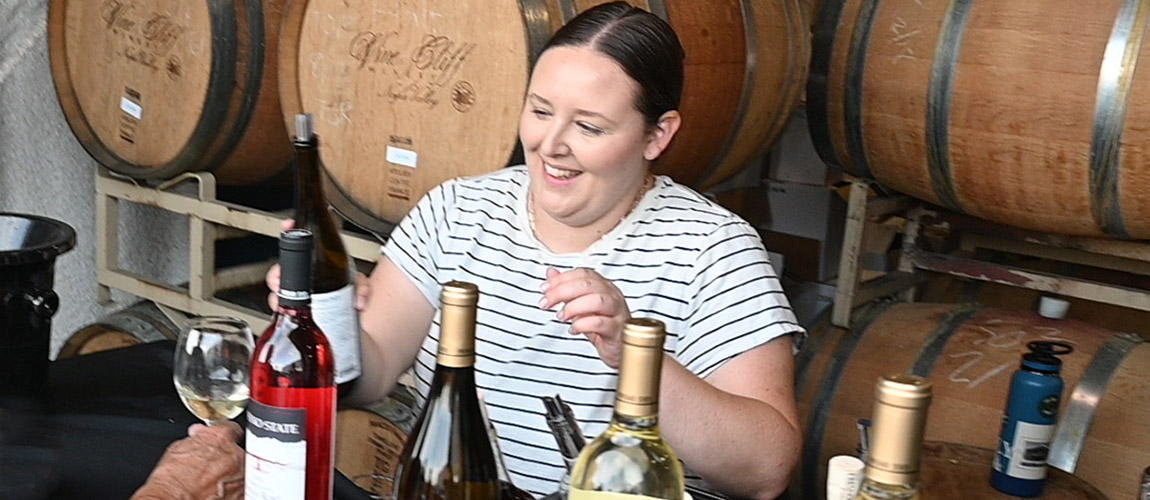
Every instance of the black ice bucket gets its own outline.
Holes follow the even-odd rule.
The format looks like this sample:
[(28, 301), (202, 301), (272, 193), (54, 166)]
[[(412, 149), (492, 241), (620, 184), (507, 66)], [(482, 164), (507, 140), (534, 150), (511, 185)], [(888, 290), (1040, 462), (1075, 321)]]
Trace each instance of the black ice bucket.
[(48, 376), (51, 319), (58, 309), (59, 299), (53, 290), (54, 266), (57, 256), (72, 249), (77, 241), (74, 228), (57, 220), (31, 215), (0, 212), (0, 399), (10, 401), (14, 398), (38, 399), (43, 396)]

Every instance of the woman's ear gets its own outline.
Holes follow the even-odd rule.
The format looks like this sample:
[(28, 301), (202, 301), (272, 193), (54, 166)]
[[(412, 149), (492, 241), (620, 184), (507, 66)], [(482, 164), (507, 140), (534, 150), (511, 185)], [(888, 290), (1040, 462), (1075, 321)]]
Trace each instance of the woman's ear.
[(659, 119), (649, 134), (647, 145), (643, 154), (645, 160), (649, 161), (653, 161), (659, 157), (669, 145), (677, 132), (681, 124), (681, 116), (678, 110), (671, 110), (664, 113)]

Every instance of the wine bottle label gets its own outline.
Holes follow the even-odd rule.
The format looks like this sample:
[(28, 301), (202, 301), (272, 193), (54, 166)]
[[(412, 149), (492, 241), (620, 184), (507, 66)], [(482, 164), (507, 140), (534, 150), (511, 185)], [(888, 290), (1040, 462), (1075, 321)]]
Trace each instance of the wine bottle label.
[(357, 311), (355, 307), (356, 294), (354, 284), (350, 284), (333, 292), (314, 294), (312, 298), (312, 311), (315, 322), (327, 337), (335, 355), (336, 383), (343, 383), (356, 378), (361, 375), (360, 338), (360, 329)]
[(306, 429), (307, 413), (305, 409), (276, 407), (262, 404), (252, 399), (247, 406), (247, 419), (245, 449), (245, 498), (257, 500), (305, 500), (307, 450)]
[(1018, 421), (1013, 438), (1010, 442), (1004, 441), (1000, 444), (1001, 448), (995, 468), (1006, 475), (1020, 479), (1036, 480), (1045, 478), (1049, 446), (1054, 430), (1054, 425), (1041, 425)]
[(650, 496), (612, 492), (596, 491), (588, 490), (577, 488), (571, 488), (568, 493), (567, 500), (666, 500)]

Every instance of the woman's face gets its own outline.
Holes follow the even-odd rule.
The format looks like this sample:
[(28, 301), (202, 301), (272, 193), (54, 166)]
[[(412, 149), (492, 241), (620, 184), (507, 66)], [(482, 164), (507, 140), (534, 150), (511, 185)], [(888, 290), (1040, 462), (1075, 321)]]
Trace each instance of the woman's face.
[(637, 191), (645, 180), (649, 162), (660, 154), (670, 140), (662, 141), (661, 127), (648, 128), (642, 115), (634, 106), (639, 87), (616, 62), (591, 48), (562, 46), (546, 50), (538, 60), (533, 72), (520, 122), (520, 135), (530, 173), (534, 209), (538, 218), (540, 212), (570, 227), (583, 227), (610, 220), (611, 227), (630, 210)]

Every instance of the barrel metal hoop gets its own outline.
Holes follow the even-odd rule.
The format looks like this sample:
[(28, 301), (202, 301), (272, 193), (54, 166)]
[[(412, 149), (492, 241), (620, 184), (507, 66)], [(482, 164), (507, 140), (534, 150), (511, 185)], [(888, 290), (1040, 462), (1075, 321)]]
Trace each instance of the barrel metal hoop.
[[(810, 371), (810, 365), (816, 354), (821, 351), (829, 336), (825, 335), (809, 336), (803, 344), (795, 358), (796, 373), (794, 386), (796, 395), (801, 394), (805, 389), (806, 381)], [(837, 328), (830, 323), (831, 312), (831, 308), (827, 308), (819, 314), (813, 323), (815, 325), (824, 325), (828, 329)]]
[(848, 56), (844, 101), (844, 115), (848, 152), (859, 177), (874, 178), (866, 150), (863, 118), (863, 97), (867, 59), (874, 26), (881, 0), (864, 0), (860, 10)]
[[(241, 8), (230, 2), (210, 2), (209, 7), (213, 31), (211, 43), (211, 70), (203, 112), (185, 147), (166, 167), (155, 172), (155, 176), (170, 177), (189, 170), (209, 158), (205, 166), (214, 168), (223, 157), (220, 153), (231, 152), (221, 150), (215, 141), (225, 128), (228, 112), (235, 104), (232, 97), (237, 87), (237, 62), (240, 57), (237, 9)], [(249, 46), (262, 46), (264, 38), (262, 18), (262, 8), (257, 0), (246, 0), (243, 7), (249, 17), (253, 16), (251, 8), (261, 15), (260, 21), (249, 19), (248, 27), (253, 29), (246, 38)], [(247, 86), (251, 71), (257, 71), (262, 78), (262, 59), (258, 61), (248, 61), (249, 78), (245, 78), (244, 85)], [(243, 135), (232, 127), (235, 136)], [(253, 50), (264, 51), (261, 47)], [(250, 53), (244, 57), (251, 57)]]
[(647, 0), (649, 11), (669, 24), (671, 23), (667, 10), (666, 4), (664, 0)]
[(550, 14), (545, 0), (519, 0), (520, 11), (524, 22), (527, 36), (529, 73), (538, 59), (552, 34)]
[[(807, 48), (799, 46), (799, 42), (803, 40), (803, 31), (808, 25), (803, 15), (803, 10), (798, 3), (790, 0), (783, 0), (783, 5), (789, 30), (787, 38), (788, 76), (784, 81), (780, 94), (785, 97), (774, 111), (774, 117), (768, 131), (768, 137), (777, 137), (785, 128), (790, 116), (786, 111), (792, 109), (800, 97), (799, 93), (792, 91), (797, 83), (793, 75), (795, 66), (801, 66), (805, 61), (798, 60)], [(747, 74), (752, 75), (758, 72), (758, 48), (757, 43), (749, 51), (749, 66), (753, 64), (755, 71)], [(764, 142), (755, 153), (755, 157), (761, 156), (773, 145), (768, 142)], [(753, 14), (753, 9), (748, 2), (747, 10)], [(757, 31), (752, 22), (749, 29)], [(745, 114), (748, 110), (745, 106), (741, 114)], [(749, 77), (747, 85), (752, 84)], [(748, 43), (753, 39), (748, 38)]]
[(841, 168), (845, 168), (843, 161), (839, 158), (833, 143), (833, 135), (830, 127), (829, 76), (840, 21), (847, 2), (843, 1), (823, 1), (820, 6), (812, 37), (812, 46), (809, 71), (806, 89), (807, 101), (806, 108), (809, 132), (817, 153), (824, 162)]
[(962, 46), (962, 41), (972, 8), (973, 0), (952, 0), (944, 18), (940, 36), (936, 47), (929, 86), (927, 112), (925, 118), (929, 171), (936, 195), (943, 205), (955, 211), (964, 211), (956, 192), (950, 161), (949, 141), (951, 112), (958, 61)]
[(830, 406), (836, 394), (844, 372), (862, 338), (873, 322), (896, 303), (894, 302), (874, 303), (870, 308), (861, 314), (862, 318), (852, 324), (858, 325), (853, 332), (847, 332), (839, 343), (831, 361), (810, 414), (810, 419), (803, 447), (802, 491), (811, 498), (818, 489), (819, 469), (821, 462), (821, 453), (825, 430), (830, 416)]
[(248, 34), (246, 62), (245, 66), (246, 76), (242, 93), (242, 100), (239, 104), (239, 109), (231, 126), (226, 142), (222, 144), (210, 167), (213, 171), (222, 166), (235, 150), (245, 136), (245, 132), (255, 114), (262, 88), (262, 82), (265, 69), (265, 46), (266, 30), (263, 6), (261, 0), (247, 0), (244, 4), (246, 8)]
[(919, 354), (914, 365), (911, 370), (911, 374), (926, 378), (930, 377), (938, 360), (953, 336), (960, 328), (964, 324), (981, 309), (978, 303), (967, 303), (961, 305), (947, 315), (934, 330)]
[(1144, 341), (1141, 337), (1132, 334), (1122, 333), (1114, 336), (1099, 350), (1079, 380), (1071, 395), (1065, 411), (1060, 418), (1050, 449), (1048, 464), (1069, 473), (1074, 473), (1098, 406), (1106, 393), (1109, 383), (1128, 355)]
[(1124, 0), (1106, 47), (1099, 76), (1092, 141), (1090, 155), (1090, 188), (1092, 209), (1095, 220), (1105, 234), (1120, 237), (1130, 237), (1122, 213), (1119, 195), (1119, 174), (1121, 167), (1122, 139), (1134, 76), (1145, 33), (1150, 2), (1146, 0)]
[[(744, 68), (742, 90), (733, 120), (733, 125), (714, 159), (699, 177), (695, 187), (701, 191), (707, 180), (717, 173), (723, 161), (728, 155), (735, 145), (738, 129), (745, 121), (754, 86), (754, 78), (758, 61), (756, 28), (754, 24), (754, 15), (752, 2), (741, 2), (744, 25), (744, 38), (746, 58)], [(664, 13), (663, 17), (666, 21), (665, 12), (665, 5), (660, 1), (648, 1), (653, 10), (658, 2)]]
[(562, 24), (565, 25), (578, 14), (578, 10), (574, 0), (559, 0), (558, 3)]

